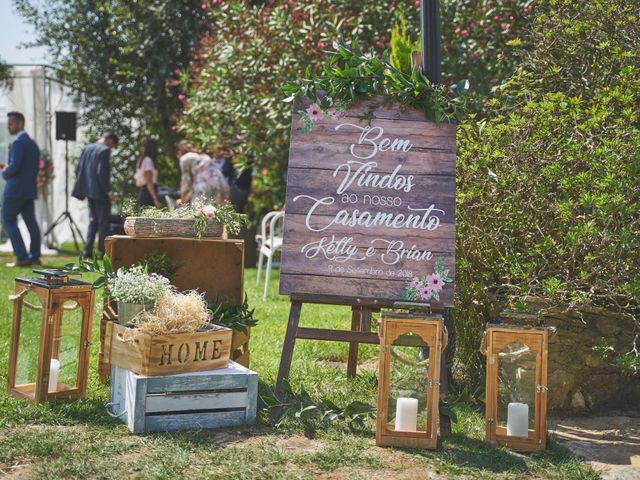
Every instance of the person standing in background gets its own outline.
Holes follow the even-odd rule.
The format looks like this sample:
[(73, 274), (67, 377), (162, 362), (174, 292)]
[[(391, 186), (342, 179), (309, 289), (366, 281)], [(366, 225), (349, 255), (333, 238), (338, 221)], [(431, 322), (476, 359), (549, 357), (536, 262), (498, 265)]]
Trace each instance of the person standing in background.
[[(7, 263), (8, 267), (39, 265), (41, 252), (41, 234), (36, 220), (34, 202), (37, 197), (37, 179), (39, 167), (40, 152), (37, 145), (24, 130), (25, 120), (23, 114), (14, 111), (7, 114), (8, 119), (7, 124), (9, 133), (17, 136), (10, 149), (8, 165), (0, 164), (3, 177), (6, 181), (3, 198), (2, 213), (2, 218), (6, 231), (10, 238), (16, 259), (14, 263)], [(28, 254), (17, 224), (18, 215), (22, 216), (30, 235), (30, 249)]]
[(202, 203), (206, 203), (213, 202), (217, 204), (221, 204), (229, 200), (229, 186), (221, 171), (217, 162), (207, 155), (196, 152), (192, 145), (188, 141), (184, 140), (178, 144), (177, 155), (179, 159), (181, 172), (181, 193), (180, 204), (186, 204), (195, 201)]
[(113, 195), (111, 190), (110, 171), (110, 150), (118, 145), (118, 136), (112, 132), (108, 132), (97, 142), (86, 146), (82, 152), (76, 170), (76, 181), (72, 192), (72, 196), (81, 200), (88, 199), (90, 218), (87, 235), (86, 243), (83, 253), (84, 257), (91, 257), (93, 252), (93, 244), (97, 232), (98, 235), (98, 247), (101, 258), (104, 254), (104, 239), (108, 235), (111, 206), (111, 199)]
[(138, 160), (136, 172), (134, 177), (136, 184), (140, 189), (138, 201), (141, 206), (154, 206), (157, 208), (162, 208), (157, 193), (156, 187), (158, 176), (158, 172), (156, 168), (156, 164), (158, 149), (156, 138), (147, 137), (144, 141), (143, 148), (143, 152), (141, 156)]

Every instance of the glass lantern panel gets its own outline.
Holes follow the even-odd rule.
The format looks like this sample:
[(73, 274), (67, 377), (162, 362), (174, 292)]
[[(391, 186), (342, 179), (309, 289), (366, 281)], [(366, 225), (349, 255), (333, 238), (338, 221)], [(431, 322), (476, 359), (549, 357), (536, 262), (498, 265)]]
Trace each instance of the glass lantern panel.
[(75, 301), (67, 300), (64, 304), (61, 314), (57, 316), (54, 325), (50, 375), (49, 392), (61, 392), (78, 388), (78, 374), (82, 342), (82, 329), (83, 309)]
[(498, 355), (497, 413), (496, 426), (505, 429), (507, 436), (527, 438), (529, 430), (535, 429), (536, 364), (536, 354), (524, 344), (519, 342), (512, 342), (505, 346)]
[(405, 333), (398, 337), (392, 346), (390, 361), (389, 381), (388, 410), (387, 422), (389, 430), (402, 431), (415, 431), (426, 432), (427, 424), (429, 348), (420, 335), (412, 333)]
[(22, 393), (31, 397), (35, 398), (35, 388), (38, 376), (38, 364), (43, 313), (43, 307), (38, 296), (32, 291), (22, 298), (20, 314), (20, 326), (18, 342), (16, 369), (15, 388)]

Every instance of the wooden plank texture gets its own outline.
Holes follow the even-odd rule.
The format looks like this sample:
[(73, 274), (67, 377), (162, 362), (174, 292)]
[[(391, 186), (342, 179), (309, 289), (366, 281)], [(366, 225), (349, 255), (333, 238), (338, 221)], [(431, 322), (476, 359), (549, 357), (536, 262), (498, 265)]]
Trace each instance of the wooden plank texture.
[(215, 428), (255, 423), (257, 404), (257, 374), (231, 361), (229, 368), (209, 371), (158, 377), (146, 377), (115, 365), (112, 366), (109, 410), (128, 426), (133, 433), (194, 428)]
[(247, 398), (246, 390), (236, 392), (214, 392), (210, 393), (174, 394), (148, 395), (146, 399), (146, 414), (167, 412), (201, 410), (213, 408), (219, 409), (236, 408), (246, 408)]
[(111, 236), (106, 239), (105, 248), (112, 261), (114, 268), (129, 267), (142, 261), (148, 253), (165, 253), (172, 262), (181, 265), (172, 279), (172, 283), (180, 291), (195, 289), (205, 294), (207, 301), (218, 299), (225, 302), (238, 304), (243, 302), (244, 242), (239, 240), (222, 240), (175, 238), (136, 238), (125, 236)]
[[(124, 229), (127, 234), (133, 237), (151, 237), (155, 238), (162, 237), (174, 237), (195, 238), (196, 234), (193, 228), (193, 220), (189, 219), (156, 219), (141, 217), (126, 217), (124, 224)], [(216, 221), (208, 221), (206, 231), (201, 235), (204, 237), (222, 237), (224, 229), (222, 225)]]
[(323, 295), (350, 300), (360, 298), (376, 299), (386, 304), (399, 300), (429, 301), (434, 308), (453, 307), (455, 268), (455, 125), (429, 123), (422, 113), (377, 98), (361, 101), (339, 118), (325, 114), (322, 119), (311, 122), (311, 129), (305, 129), (304, 111), (310, 103), (307, 98), (294, 107), (285, 208), (284, 240), (281, 270), (280, 293), (303, 298), (307, 295)]
[(184, 429), (204, 429), (221, 428), (246, 424), (246, 413), (243, 409), (238, 411), (222, 412), (215, 412), (192, 414), (164, 415), (160, 416), (146, 416), (145, 432), (162, 431), (170, 431)]
[(203, 332), (151, 336), (112, 322), (111, 329), (110, 353), (108, 357), (112, 363), (142, 375), (167, 375), (179, 373), (210, 370), (217, 368), (225, 368), (229, 364), (232, 330), (223, 327)]

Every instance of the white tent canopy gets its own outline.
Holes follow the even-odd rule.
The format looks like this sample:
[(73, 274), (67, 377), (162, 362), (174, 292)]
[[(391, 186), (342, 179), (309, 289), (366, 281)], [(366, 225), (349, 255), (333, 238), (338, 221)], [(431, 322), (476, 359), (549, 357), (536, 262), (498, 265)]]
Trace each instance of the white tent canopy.
[[(55, 177), (50, 185), (44, 189), (40, 189), (36, 207), (36, 215), (43, 234), (65, 209), (65, 141), (55, 139), (55, 111), (77, 111), (77, 106), (73, 102), (71, 90), (57, 80), (54, 68), (42, 65), (16, 65), (12, 67), (13, 85), (11, 89), (0, 88), (0, 162), (7, 162), (9, 146), (13, 140), (9, 135), (6, 125), (7, 119), (6, 114), (10, 111), (18, 111), (24, 114), (26, 119), (25, 130), (37, 143), (41, 151), (47, 151), (53, 160)], [(88, 209), (86, 203), (69, 197), (69, 211), (84, 236), (88, 222)], [(66, 219), (43, 241), (43, 245), (57, 246), (64, 242), (72, 241), (71, 227)], [(71, 162), (69, 169), (69, 189), (71, 191), (75, 177), (75, 162), (84, 143), (81, 128), (77, 133), (77, 141), (69, 143), (69, 155)], [(21, 223), (20, 227), (28, 249), (28, 234), (25, 226)], [(0, 178), (0, 190), (4, 189), (4, 180)]]

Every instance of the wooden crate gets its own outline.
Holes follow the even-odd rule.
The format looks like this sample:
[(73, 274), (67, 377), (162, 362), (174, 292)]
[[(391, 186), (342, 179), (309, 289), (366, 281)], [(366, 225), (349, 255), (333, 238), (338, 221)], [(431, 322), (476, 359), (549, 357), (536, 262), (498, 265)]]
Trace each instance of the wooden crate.
[(138, 374), (147, 376), (168, 375), (180, 373), (212, 370), (227, 367), (230, 359), (232, 330), (224, 327), (202, 332), (167, 335), (149, 335), (126, 327), (114, 322), (109, 322), (106, 328), (105, 351), (105, 361)]
[(113, 415), (119, 417), (133, 433), (202, 428), (220, 428), (254, 423), (256, 418), (258, 378), (256, 373), (234, 362), (230, 362), (229, 367), (224, 369), (186, 374), (154, 377), (145, 377), (112, 364), (109, 411)]
[(182, 291), (195, 289), (203, 293), (207, 301), (219, 299), (228, 303), (243, 303), (244, 243), (240, 240), (224, 240), (176, 238), (141, 238), (125, 236), (111, 236), (105, 240), (105, 251), (112, 261), (114, 268), (129, 267), (142, 261), (147, 254), (157, 252), (166, 254), (172, 262), (181, 262), (182, 266), (171, 280), (178, 290)]
[[(181, 262), (182, 266), (172, 279), (172, 283), (181, 291), (195, 289), (204, 293), (206, 300), (210, 302), (216, 299), (230, 303), (239, 303), (243, 302), (244, 244), (243, 240), (231, 240), (175, 238), (142, 238), (117, 235), (108, 237), (105, 242), (105, 251), (112, 261), (114, 268), (129, 267), (142, 261), (145, 255), (154, 252), (165, 253), (172, 262)], [(111, 371), (105, 348), (106, 330), (107, 324), (114, 320), (117, 314), (116, 302), (105, 303), (100, 331), (101, 344), (98, 369), (101, 380), (106, 381)]]
[(246, 333), (241, 331), (234, 330), (233, 332), (231, 344), (231, 360), (232, 360), (248, 368), (250, 365), (250, 355), (249, 348), (250, 332), (251, 330), (249, 326)]

